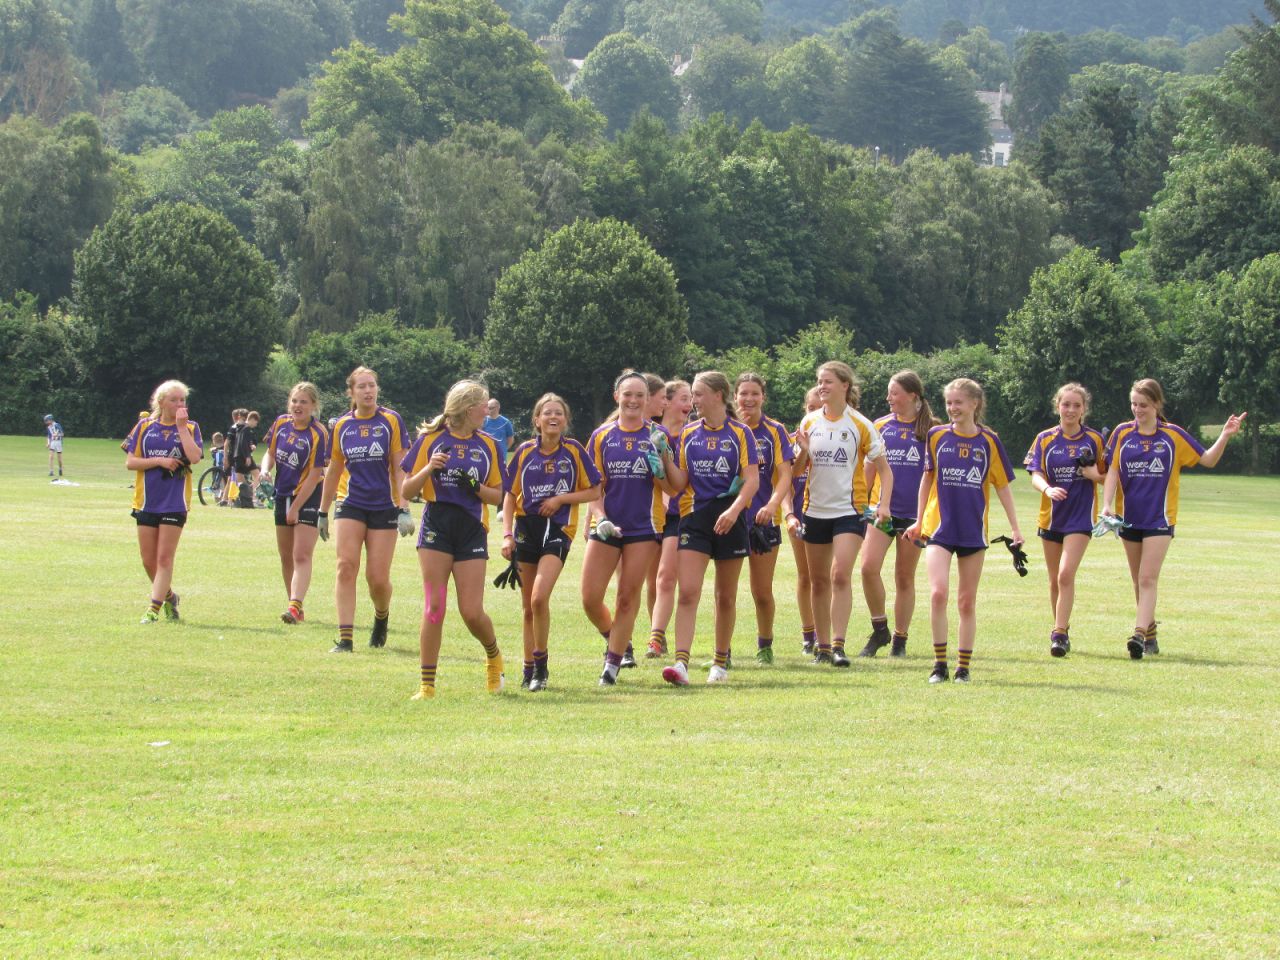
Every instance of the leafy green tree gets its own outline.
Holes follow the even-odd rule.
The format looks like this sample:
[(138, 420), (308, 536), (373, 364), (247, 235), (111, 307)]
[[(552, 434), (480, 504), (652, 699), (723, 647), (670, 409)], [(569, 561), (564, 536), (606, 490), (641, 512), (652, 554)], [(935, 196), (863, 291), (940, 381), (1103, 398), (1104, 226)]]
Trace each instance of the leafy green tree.
[(196, 120), (196, 116), (179, 97), (162, 87), (143, 86), (110, 94), (103, 103), (103, 133), (110, 145), (125, 153), (138, 153), (146, 149), (173, 143), (177, 137), (190, 131)]
[(83, 326), (75, 317), (53, 307), (42, 315), (34, 295), (22, 293), (11, 301), (0, 301), (0, 414), (13, 432), (31, 432), (47, 410), (56, 410), (63, 425), (83, 435), (103, 427), (92, 416), (94, 398), (87, 396), (84, 388), (86, 377), (81, 350), (86, 338)]
[(739, 126), (746, 126), (752, 119), (772, 117), (777, 112), (765, 76), (768, 55), (765, 49), (737, 36), (726, 36), (709, 43), (698, 52), (684, 78), (684, 86), (691, 95), (699, 112), (704, 118), (718, 112), (736, 120)]
[(413, 328), (401, 326), (390, 313), (365, 315), (352, 330), (341, 333), (321, 334), (311, 338), (297, 356), (300, 375), (318, 384), (329, 386), (331, 392), (325, 399), (327, 408), (337, 411), (346, 398), (331, 385), (342, 384), (352, 369), (364, 364), (378, 372), (382, 397), (411, 422), (427, 418), (440, 410), (448, 387), (458, 380), (476, 374), (478, 365), (474, 350), (466, 343), (457, 339), (449, 328)]
[(1193, 154), (1173, 165), (1155, 202), (1143, 215), (1143, 227), (1138, 236), (1139, 247), (1156, 280), (1206, 279), (1223, 270), (1239, 270), (1251, 261), (1280, 249), (1280, 158), (1257, 146), (1233, 147), (1220, 154)]
[(1027, 299), (999, 330), (997, 380), (1013, 414), (1025, 424), (1045, 423), (1050, 419), (1052, 394), (1060, 383), (1079, 381), (1093, 392), (1093, 418), (1099, 423), (1112, 424), (1127, 417), (1127, 394), (1123, 388), (1137, 371), (1150, 370), (1156, 354), (1153, 324), (1138, 302), (1130, 280), (1091, 251), (1079, 247), (1057, 263), (1034, 274)]
[(565, 56), (580, 59), (586, 57), (604, 37), (617, 32), (623, 28), (624, 0), (568, 0), (552, 28), (553, 34), (563, 39)]
[(116, 0), (89, 0), (87, 9), (81, 14), (76, 27), (76, 53), (92, 67), (100, 90), (104, 92), (129, 88), (137, 84), (139, 73), (137, 60), (127, 41), (123, 21)]
[(962, 33), (940, 51), (940, 58), (945, 62), (968, 71), (972, 76), (978, 89), (995, 90), (1002, 84), (1008, 84), (1012, 78), (1012, 66), (1006, 47), (1001, 43), (992, 39), (986, 27), (978, 26)]
[(1221, 358), (1219, 400), (1234, 411), (1247, 410), (1246, 431), (1250, 439), (1250, 460), (1253, 473), (1261, 468), (1259, 439), (1262, 423), (1280, 420), (1280, 254), (1272, 253), (1249, 264), (1228, 289), (1222, 314), (1224, 322), (1221, 328)]
[(670, 124), (674, 124), (679, 107), (679, 92), (666, 60), (656, 48), (627, 34), (617, 33), (604, 38), (587, 57), (575, 85), (575, 93), (590, 99), (606, 118), (608, 132), (612, 135), (627, 127), (642, 109)]
[(838, 53), (828, 42), (816, 37), (807, 37), (773, 55), (766, 66), (765, 77), (777, 115), (766, 119), (773, 125), (797, 123), (809, 125), (816, 133), (824, 134), (829, 128), (827, 116), (840, 74), (841, 62)]
[(392, 16), (401, 13), (404, 8), (404, 0), (350, 0), (353, 33), (356, 39), (373, 47), (383, 53), (390, 53), (399, 47), (405, 40), (404, 35), (390, 26), (389, 21)]
[(239, 391), (255, 383), (281, 330), (273, 295), (271, 270), (256, 249), (242, 240), (230, 222), (210, 210), (186, 204), (160, 204), (142, 213), (122, 209), (94, 233), (76, 255), (74, 294), (78, 314), (94, 329), (87, 364), (103, 407), (125, 422), (157, 382), (179, 375), (194, 390), (194, 410), (225, 410)]
[(844, 142), (868, 147), (879, 146), (884, 156), (900, 161), (915, 149), (926, 147), (945, 155), (960, 153), (976, 156), (989, 144), (987, 111), (965, 78), (955, 76), (927, 46), (894, 33), (878, 33), (853, 52), (832, 103), (833, 133)]
[(317, 81), (311, 115), (304, 127), (314, 136), (329, 139), (350, 133), (358, 123), (369, 122), (386, 144), (440, 139), (461, 123), (492, 122), (522, 130), (538, 141), (551, 133), (568, 140), (591, 136), (600, 126), (600, 116), (586, 103), (575, 104), (559, 86), (529, 38), (510, 24), (506, 13), (490, 0), (408, 0), (404, 14), (393, 18), (392, 25), (412, 39), (387, 57), (362, 44), (354, 44), (325, 66)]
[(85, 99), (86, 85), (82, 76), (81, 62), (73, 55), (70, 40), (70, 23), (49, 0), (0, 0), (0, 121), (16, 113), (36, 117), (46, 123), (51, 123), (90, 105)]
[(1253, 14), (1251, 28), (1244, 38), (1244, 45), (1232, 55), (1212, 86), (1193, 97), (1197, 115), (1205, 121), (1218, 139), (1227, 143), (1260, 146), (1274, 153), (1280, 151), (1280, 0), (1263, 0), (1265, 8), (1274, 22), (1268, 25)]
[(8, 298), (21, 289), (35, 294), (41, 305), (48, 306), (71, 291), (73, 253), (95, 228), (110, 216), (124, 179), (115, 154), (104, 145), (96, 121), (84, 114), (72, 116), (51, 130), (33, 119), (15, 117), (0, 125), (0, 297)]
[(667, 55), (693, 56), (694, 52), (712, 41), (732, 34), (755, 41), (759, 39), (762, 16), (761, 0), (630, 0), (625, 5), (624, 30), (650, 43)]
[(1021, 37), (1016, 47), (1013, 69), (1012, 96), (1007, 118), (1016, 136), (1034, 139), (1046, 121), (1060, 109), (1061, 102), (1068, 89), (1070, 71), (1063, 40), (1045, 33), (1036, 32)]
[(584, 421), (587, 410), (598, 423), (609, 407), (613, 378), (626, 366), (664, 371), (676, 368), (685, 338), (687, 314), (671, 269), (632, 227), (612, 219), (594, 222), (579, 221), (548, 236), (540, 247), (525, 254), (498, 281), (484, 338), (484, 355), (520, 402), (528, 402), (545, 390), (554, 389), (566, 395)]

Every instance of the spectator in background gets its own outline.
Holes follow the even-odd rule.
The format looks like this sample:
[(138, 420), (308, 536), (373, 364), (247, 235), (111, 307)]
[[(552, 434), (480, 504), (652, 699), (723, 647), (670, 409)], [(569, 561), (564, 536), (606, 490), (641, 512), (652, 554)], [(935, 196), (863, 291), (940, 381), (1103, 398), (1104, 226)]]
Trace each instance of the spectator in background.
[(495, 398), (490, 398), (487, 405), (487, 415), (481, 428), (482, 432), (494, 439), (497, 445), (501, 463), (505, 466), (509, 445), (515, 434), (514, 427), (511, 421), (500, 413), (500, 402)]
[(46, 443), (49, 453), (49, 476), (54, 477), (54, 464), (56, 455), (57, 467), (57, 476), (62, 478), (63, 472), (63, 457), (62, 459), (64, 433), (61, 425), (57, 422), (52, 414), (46, 414), (43, 419), (46, 432)]

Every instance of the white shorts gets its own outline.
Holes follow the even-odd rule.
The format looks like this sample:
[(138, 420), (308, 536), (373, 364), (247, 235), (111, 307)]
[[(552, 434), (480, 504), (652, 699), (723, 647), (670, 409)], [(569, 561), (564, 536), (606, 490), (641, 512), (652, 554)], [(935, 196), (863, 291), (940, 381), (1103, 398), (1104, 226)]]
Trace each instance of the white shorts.
[(57, 453), (63, 452), (63, 440), (54, 440), (52, 441), (48, 441), (48, 448), (50, 452)]

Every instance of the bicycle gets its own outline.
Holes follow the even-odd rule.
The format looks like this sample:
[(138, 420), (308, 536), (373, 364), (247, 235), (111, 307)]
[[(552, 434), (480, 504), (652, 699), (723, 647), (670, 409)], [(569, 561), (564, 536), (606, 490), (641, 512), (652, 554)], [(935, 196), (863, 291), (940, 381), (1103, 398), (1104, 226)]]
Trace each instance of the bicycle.
[(217, 505), (229, 480), (229, 473), (221, 467), (212, 466), (201, 474), (197, 487), (198, 496), (202, 505)]

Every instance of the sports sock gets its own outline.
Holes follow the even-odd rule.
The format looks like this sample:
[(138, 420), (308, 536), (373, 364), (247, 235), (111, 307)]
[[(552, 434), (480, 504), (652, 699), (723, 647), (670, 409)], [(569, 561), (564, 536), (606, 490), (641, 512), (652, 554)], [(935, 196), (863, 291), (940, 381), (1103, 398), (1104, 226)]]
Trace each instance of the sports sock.
[(650, 644), (656, 643), (665, 646), (666, 640), (665, 630), (653, 628), (650, 634)]
[(496, 658), (500, 652), (496, 640), (488, 641), (481, 639), (481, 643), (487, 657), (490, 659)]
[(816, 630), (812, 627), (802, 627), (802, 638), (804, 643), (811, 645), (816, 643)]
[(339, 642), (345, 645), (351, 645), (353, 642), (354, 626), (349, 624), (345, 625), (339, 624)]
[(899, 640), (905, 643), (908, 638), (908, 634), (904, 632), (900, 632), (895, 630), (893, 633), (893, 637), (895, 640)]
[(958, 658), (957, 667), (967, 669), (969, 666), (973, 651), (971, 649), (967, 650), (962, 648), (958, 650)]
[(883, 631), (888, 629), (888, 620), (886, 615), (881, 617), (872, 617), (871, 620), (873, 631), (878, 632)]
[(149, 600), (149, 612), (153, 614), (158, 614), (163, 606), (164, 601), (151, 598)]
[(689, 663), (690, 655), (690, 651), (683, 651), (677, 650), (675, 658), (677, 663), (683, 664), (687, 667)]
[(620, 667), (622, 656), (609, 651), (605, 653), (604, 662), (604, 672), (611, 678), (616, 678)]
[(944, 642), (942, 643), (934, 643), (933, 645), (935, 656), (935, 664), (947, 665), (947, 656), (948, 644)]
[(824, 643), (819, 640), (818, 643), (817, 648), (819, 652), (825, 652), (829, 653), (831, 650), (831, 643)]
[(534, 672), (535, 676), (545, 679), (548, 674), (548, 650), (534, 651)]
[(1150, 626), (1149, 626), (1143, 631), (1145, 639), (1152, 641), (1157, 641), (1157, 624), (1153, 621)]
[(522, 678), (524, 684), (528, 684), (533, 678), (535, 674), (535, 664), (533, 660), (525, 660), (523, 663), (523, 669)]
[(729, 655), (728, 651), (721, 652), (717, 650), (714, 654), (714, 665), (718, 667), (724, 668), (726, 664)]
[(296, 618), (301, 617), (303, 610), (303, 605), (301, 600), (297, 599), (290, 599), (289, 604), (289, 612)]
[(629, 656), (634, 656), (634, 651), (632, 643), (628, 642), (625, 653)]
[(164, 601), (172, 603), (175, 599), (176, 595), (171, 587), (167, 593)]
[(384, 621), (388, 620), (389, 616), (389, 609), (381, 611), (375, 610), (375, 619), (379, 621)]
[(835, 650), (843, 651), (845, 646), (845, 639), (842, 637), (833, 638), (832, 647)]
[(759, 649), (771, 648), (773, 642), (771, 637), (758, 637), (757, 640)]
[(434, 663), (427, 665), (421, 665), (421, 682), (423, 686), (435, 687), (437, 665)]

